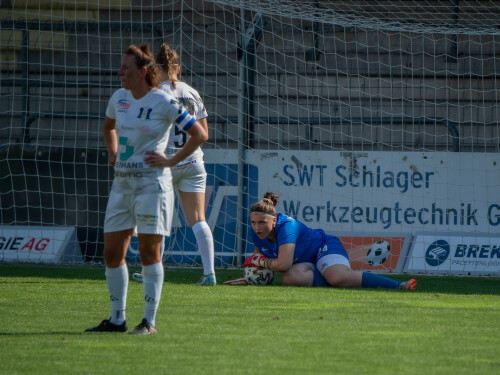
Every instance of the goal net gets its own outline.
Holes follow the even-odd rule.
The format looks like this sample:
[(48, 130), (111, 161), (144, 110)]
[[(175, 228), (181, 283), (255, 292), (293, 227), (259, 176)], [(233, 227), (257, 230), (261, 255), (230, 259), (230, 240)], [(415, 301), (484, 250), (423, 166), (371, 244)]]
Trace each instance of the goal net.
[[(397, 258), (420, 240), (425, 255), (414, 255), (415, 267), (407, 270), (419, 271), (418, 258), (443, 264), (453, 274), (452, 255), (465, 254), (457, 262), (486, 262), (500, 269), (497, 231), (500, 220), (498, 157), (500, 149), (499, 102), (500, 3), (493, 1), (441, 0), (354, 0), (322, 1), (268, 0), (142, 1), (106, 0), (80, 1), (11, 0), (1, 2), (0, 192), (1, 226), (75, 227), (83, 261), (102, 263), (103, 220), (113, 172), (109, 167), (101, 128), (110, 95), (122, 85), (117, 74), (124, 49), (131, 44), (149, 43), (155, 53), (163, 41), (177, 50), (181, 59), (181, 78), (200, 92), (209, 115), (209, 141), (203, 146), (207, 173), (206, 216), (214, 235), (216, 267), (237, 266), (253, 249), (247, 208), (270, 190), (282, 195), (277, 209), (310, 225), (341, 237), (357, 267), (400, 272), (410, 259)], [(166, 240), (165, 263), (174, 265), (201, 266), (195, 239), (177, 199), (173, 235)], [(129, 248), (128, 261), (138, 262), (136, 239)], [(0, 245), (6, 247), (10, 237), (2, 235)], [(474, 263), (474, 270), (490, 269), (480, 263)]]

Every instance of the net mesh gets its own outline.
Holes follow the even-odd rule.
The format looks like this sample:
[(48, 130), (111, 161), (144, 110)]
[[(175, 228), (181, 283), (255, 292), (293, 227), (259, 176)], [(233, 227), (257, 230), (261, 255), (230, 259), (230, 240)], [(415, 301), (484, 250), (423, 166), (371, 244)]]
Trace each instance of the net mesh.
[[(237, 150), (262, 151), (420, 151), (499, 152), (500, 143), (498, 94), (499, 90), (500, 4), (495, 1), (292, 1), (221, 1), (119, 1), (9, 1), (1, 2), (1, 96), (0, 101), (1, 225), (76, 226), (85, 261), (102, 262), (102, 222), (112, 177), (101, 131), (108, 98), (121, 84), (116, 72), (124, 49), (131, 44), (150, 43), (154, 52), (164, 40), (180, 53), (183, 79), (201, 93), (209, 115), (210, 140), (204, 145), (208, 174), (207, 217), (214, 233), (217, 266), (236, 265), (235, 249), (238, 243), (238, 207), (260, 197), (260, 191), (248, 188), (260, 181), (257, 173), (239, 167)], [(200, 266), (194, 238), (179, 206), (167, 253), (169, 263)], [(243, 253), (253, 250), (245, 221)], [(218, 151), (228, 151), (230, 161), (217, 164)], [(246, 202), (237, 197), (240, 190), (246, 190)], [(316, 191), (318, 195), (328, 195), (328, 189)]]

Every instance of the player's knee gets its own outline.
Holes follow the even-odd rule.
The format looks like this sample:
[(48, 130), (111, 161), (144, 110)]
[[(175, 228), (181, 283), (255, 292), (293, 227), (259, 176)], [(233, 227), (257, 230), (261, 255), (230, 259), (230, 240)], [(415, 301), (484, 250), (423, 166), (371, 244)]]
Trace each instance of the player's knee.
[(326, 279), (330, 285), (330, 286), (335, 287), (341, 287), (345, 285), (349, 278), (349, 274), (346, 272), (336, 272), (332, 273), (332, 272), (325, 275)]
[(344, 279), (340, 276), (336, 276), (328, 278), (327, 279), (328, 283), (333, 287), (340, 287), (343, 285)]
[(313, 271), (308, 267), (304, 264), (297, 264), (286, 270), (282, 274), (282, 284), (285, 286), (312, 286), (314, 277)]
[(120, 266), (122, 261), (122, 257), (117, 252), (109, 251), (104, 251), (103, 256), (106, 266), (111, 268), (115, 268)]
[(323, 275), (326, 280), (330, 286), (335, 287), (343, 287), (350, 284), (349, 281), (352, 276), (352, 273), (350, 269), (343, 265), (336, 265), (329, 267), (324, 271)]
[(161, 255), (160, 251), (147, 249), (147, 251), (145, 250), (141, 251), (140, 249), (139, 253), (141, 264), (146, 266), (149, 265), (155, 264), (161, 262)]

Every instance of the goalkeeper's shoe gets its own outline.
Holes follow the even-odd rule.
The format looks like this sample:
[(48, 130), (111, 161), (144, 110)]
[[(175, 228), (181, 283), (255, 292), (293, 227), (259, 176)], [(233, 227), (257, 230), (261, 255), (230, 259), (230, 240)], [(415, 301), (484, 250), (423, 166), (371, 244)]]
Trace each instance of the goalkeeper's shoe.
[(126, 321), (125, 321), (120, 325), (115, 324), (110, 322), (110, 320), (103, 320), (98, 326), (92, 327), (85, 330), (85, 332), (126, 332), (128, 328)]
[(195, 284), (198, 286), (215, 286), (216, 284), (216, 279), (214, 274), (213, 273), (208, 275), (203, 275), (200, 280)]
[(151, 325), (145, 318), (143, 318), (140, 324), (135, 327), (129, 334), (146, 335), (156, 334), (157, 332), (156, 328)]
[(409, 281), (403, 282), (399, 285), (399, 289), (411, 290), (415, 290), (417, 286), (417, 281), (414, 279), (410, 279)]
[(137, 282), (142, 283), (143, 281), (143, 277), (142, 273), (134, 273), (132, 277), (133, 280)]

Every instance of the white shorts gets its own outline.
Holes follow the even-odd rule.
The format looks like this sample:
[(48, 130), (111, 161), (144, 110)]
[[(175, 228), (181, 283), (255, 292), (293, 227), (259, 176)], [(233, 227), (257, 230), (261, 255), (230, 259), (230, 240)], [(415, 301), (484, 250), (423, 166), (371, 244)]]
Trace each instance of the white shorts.
[(165, 192), (135, 195), (133, 194), (122, 194), (111, 191), (109, 198), (105, 216), (104, 228), (104, 232), (115, 232), (133, 228), (137, 225), (137, 232), (147, 234), (160, 234), (168, 237), (170, 234), (174, 209), (174, 197), (173, 190)]
[(351, 269), (349, 261), (345, 256), (338, 254), (327, 254), (322, 257), (317, 261), (316, 266), (319, 272), (323, 275), (324, 272), (328, 267), (339, 264), (344, 265), (350, 269)]
[(206, 180), (207, 174), (202, 160), (198, 159), (194, 159), (178, 167), (171, 168), (173, 185), (179, 190), (183, 192), (198, 193), (205, 193), (206, 189)]

